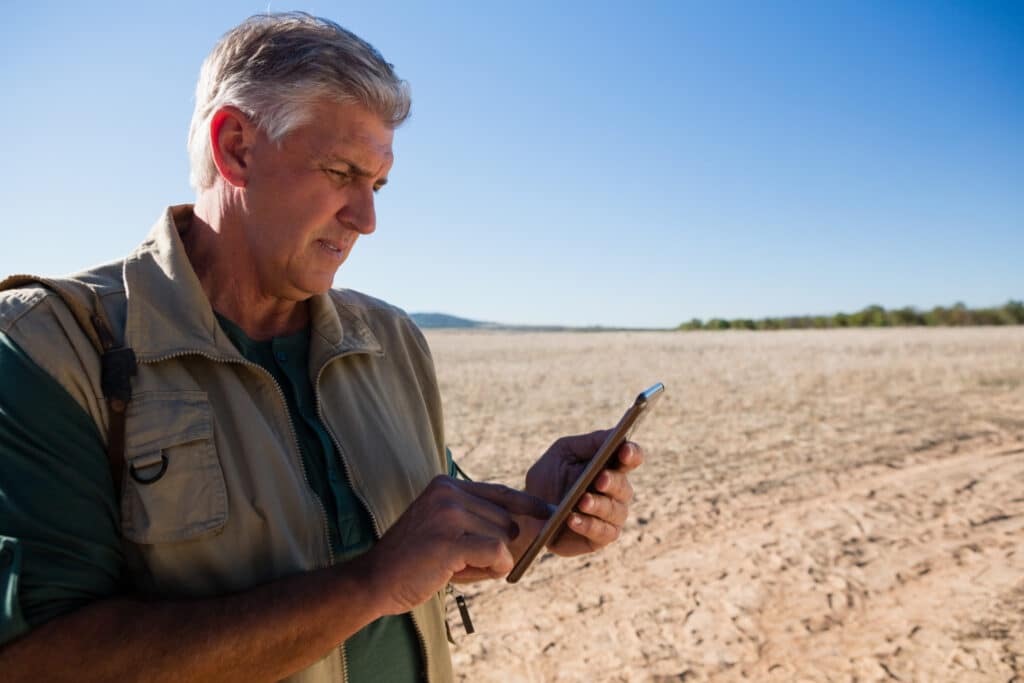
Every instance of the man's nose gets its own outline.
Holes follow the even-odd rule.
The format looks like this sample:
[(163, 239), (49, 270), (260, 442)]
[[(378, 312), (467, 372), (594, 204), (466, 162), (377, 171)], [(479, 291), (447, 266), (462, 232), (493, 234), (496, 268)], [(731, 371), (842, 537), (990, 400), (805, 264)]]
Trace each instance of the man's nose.
[(371, 187), (352, 188), (347, 201), (339, 214), (339, 219), (353, 228), (362, 235), (368, 235), (374, 233), (376, 226), (375, 203), (375, 195)]

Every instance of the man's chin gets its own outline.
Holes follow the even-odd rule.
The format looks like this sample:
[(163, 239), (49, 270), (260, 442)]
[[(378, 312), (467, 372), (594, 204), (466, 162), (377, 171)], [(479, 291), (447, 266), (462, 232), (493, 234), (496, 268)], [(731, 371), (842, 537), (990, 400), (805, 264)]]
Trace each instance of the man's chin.
[(303, 303), (315, 297), (325, 294), (330, 291), (331, 286), (312, 288), (305, 287), (295, 292), (294, 296), (289, 297), (297, 303)]
[(292, 286), (296, 289), (306, 294), (305, 298), (325, 293), (333, 287), (334, 280), (342, 262), (335, 262), (325, 263), (323, 259), (311, 262), (307, 261), (304, 265), (294, 264), (288, 269), (287, 275)]
[(298, 285), (297, 289), (303, 294), (302, 299), (303, 301), (316, 296), (325, 294), (332, 289), (334, 280), (334, 273), (331, 273), (329, 277), (325, 274), (311, 278), (307, 278), (302, 281), (295, 283)]

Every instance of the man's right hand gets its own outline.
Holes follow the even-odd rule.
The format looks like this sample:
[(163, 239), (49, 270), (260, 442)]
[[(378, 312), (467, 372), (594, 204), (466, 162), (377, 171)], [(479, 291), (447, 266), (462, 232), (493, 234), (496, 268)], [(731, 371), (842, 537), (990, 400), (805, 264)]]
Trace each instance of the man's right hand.
[(461, 481), (445, 476), (437, 476), (368, 553), (355, 561), (363, 565), (374, 594), (385, 614), (401, 614), (424, 602), (454, 579), (461, 582), (505, 576), (515, 562), (508, 544), (520, 534), (512, 515), (524, 515), (546, 520), (550, 509), (541, 499), (503, 485)]

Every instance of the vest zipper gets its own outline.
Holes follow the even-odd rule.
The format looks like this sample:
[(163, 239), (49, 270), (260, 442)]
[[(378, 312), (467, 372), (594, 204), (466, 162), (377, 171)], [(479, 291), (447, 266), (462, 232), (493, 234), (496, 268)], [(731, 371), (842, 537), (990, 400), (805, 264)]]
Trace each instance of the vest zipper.
[[(382, 537), (383, 533), (378, 519), (362, 494), (354, 485), (352, 480), (349, 466), (343, 450), (331, 427), (323, 416), (319, 384), (323, 372), (330, 363), (343, 357), (348, 354), (341, 354), (328, 359), (323, 363), (318, 371), (314, 387), (317, 416), (330, 436), (336, 448), (349, 486), (368, 514), (371, 520), (377, 541)], [(423, 631), (413, 611), (410, 609), (409, 615), (418, 639), (428, 680), (430, 675), (430, 660)], [(345, 678), (347, 682), (347, 662), (343, 658)]]

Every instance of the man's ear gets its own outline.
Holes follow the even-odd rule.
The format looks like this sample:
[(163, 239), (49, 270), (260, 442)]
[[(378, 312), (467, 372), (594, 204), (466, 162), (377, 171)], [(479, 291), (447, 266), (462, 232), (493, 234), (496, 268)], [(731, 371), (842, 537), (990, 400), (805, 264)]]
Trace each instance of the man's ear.
[(246, 187), (249, 177), (252, 145), (257, 131), (255, 125), (241, 110), (231, 106), (226, 106), (217, 110), (211, 118), (209, 133), (213, 160), (222, 178), (230, 185), (237, 187)]

